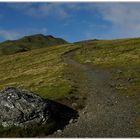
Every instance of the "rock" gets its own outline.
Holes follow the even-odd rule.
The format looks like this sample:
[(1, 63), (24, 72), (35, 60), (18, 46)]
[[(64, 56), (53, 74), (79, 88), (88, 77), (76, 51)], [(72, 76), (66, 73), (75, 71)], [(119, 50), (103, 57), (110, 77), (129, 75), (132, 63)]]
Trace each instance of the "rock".
[(69, 124), (77, 122), (77, 119), (70, 119)]
[(58, 131), (57, 129), (57, 133), (61, 133), (63, 131), (59, 129)]
[(122, 72), (122, 70), (118, 69), (117, 72), (119, 74), (123, 73)]
[(72, 107), (75, 108), (79, 107), (78, 106), (78, 104), (76, 103), (72, 103)]
[(115, 103), (117, 104), (118, 102), (116, 99)]
[(87, 113), (85, 109), (82, 113), (85, 114)]
[(69, 122), (70, 124), (73, 123), (73, 119), (72, 118)]
[(35, 124), (46, 124), (51, 117), (50, 104), (50, 102), (28, 91), (24, 90), (17, 89), (12, 87), (8, 87), (10, 88), (6, 88), (4, 91), (0, 92), (0, 125), (4, 126), (2, 127), (19, 126), (21, 127), (26, 126), (24, 127), (29, 126)]
[(86, 60), (85, 63), (91, 63), (91, 60)]

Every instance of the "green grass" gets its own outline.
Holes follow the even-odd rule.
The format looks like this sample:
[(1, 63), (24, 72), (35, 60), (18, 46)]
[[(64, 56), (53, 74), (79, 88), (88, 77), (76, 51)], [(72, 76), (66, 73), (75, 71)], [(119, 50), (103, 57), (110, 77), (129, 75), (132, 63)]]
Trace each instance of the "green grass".
[(39, 87), (37, 91), (35, 92), (37, 93), (41, 95), (41, 96), (45, 98), (46, 97), (50, 99), (54, 99), (53, 100), (61, 98), (59, 99), (64, 98), (70, 95), (68, 94), (71, 92), (72, 88), (69, 82), (64, 81), (60, 81), (58, 84), (54, 85)]
[(32, 51), (25, 52), (12, 55), (5, 56), (1, 56), (0, 59), (0, 88), (1, 90), (8, 86), (12, 86), (24, 88), (32, 91), (36, 93), (45, 98), (54, 99), (56, 100), (64, 98), (68, 95), (71, 90), (71, 86), (69, 82), (70, 81), (65, 80), (64, 77), (64, 70), (66, 66), (62, 59), (62, 54), (68, 51), (77, 47), (77, 46), (72, 45), (70, 44), (66, 44), (68, 45), (63, 45), (32, 50)]
[[(82, 48), (77, 57), (82, 63), (84, 63), (86, 59), (90, 59), (92, 62), (93, 63), (97, 65), (103, 65), (107, 67), (111, 66), (123, 66), (128, 64), (129, 65), (135, 64), (139, 64), (139, 58), (140, 46), (139, 48), (140, 39), (131, 39), (127, 40), (121, 40), (103, 41), (93, 41), (83, 44), (83, 50)], [(130, 61), (131, 59), (131, 63)]]
[(55, 122), (52, 122), (46, 125), (44, 125), (38, 126), (40, 125), (35, 125), (31, 127), (27, 128), (13, 127), (6, 128), (0, 127), (0, 137), (3, 138), (20, 138), (25, 137), (25, 138), (29, 137), (27, 138), (32, 137), (44, 137), (53, 132), (55, 127)]
[(82, 42), (81, 44), (82, 48), (79, 52), (78, 50), (76, 57), (74, 58), (82, 63), (90, 62), (96, 66), (104, 68), (115, 69), (115, 71), (113, 71), (113, 78), (118, 81), (119, 81), (117, 85), (116, 83), (116, 88), (124, 93), (128, 95), (136, 95), (140, 93), (140, 40), (139, 38), (136, 38), (132, 39), (126, 39), (102, 41), (92, 41)]

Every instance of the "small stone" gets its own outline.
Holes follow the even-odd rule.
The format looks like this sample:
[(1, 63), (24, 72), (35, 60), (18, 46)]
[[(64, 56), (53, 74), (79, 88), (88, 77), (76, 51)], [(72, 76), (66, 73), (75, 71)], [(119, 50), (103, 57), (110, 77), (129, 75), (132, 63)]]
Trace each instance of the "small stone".
[(72, 107), (75, 108), (78, 106), (77, 103), (72, 103)]
[(91, 63), (91, 60), (86, 60), (85, 63)]
[(63, 131), (59, 129), (59, 130), (56, 131), (59, 133), (61, 133)]
[(77, 122), (77, 119), (71, 119), (69, 122), (69, 124)]
[(81, 113), (86, 114), (87, 112), (85, 110)]
[(70, 124), (73, 123), (73, 119), (72, 118), (69, 122)]
[(117, 73), (122, 73), (122, 71), (121, 70), (117, 70)]
[(9, 99), (10, 99), (10, 96), (6, 97)]

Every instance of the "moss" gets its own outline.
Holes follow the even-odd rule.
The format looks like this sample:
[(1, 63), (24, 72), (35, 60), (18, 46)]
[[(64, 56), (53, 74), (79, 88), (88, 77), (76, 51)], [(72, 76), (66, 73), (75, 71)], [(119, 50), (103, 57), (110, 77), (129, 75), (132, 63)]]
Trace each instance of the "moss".
[(9, 138), (14, 137), (12, 138), (25, 137), (43, 137), (51, 133), (55, 130), (55, 121), (53, 121), (51, 122), (46, 125), (34, 125), (31, 127), (26, 128), (16, 127), (15, 126), (7, 128), (3, 128), (1, 125), (0, 130), (0, 135), (1, 139), (2, 137), (6, 138), (5, 137)]
[(61, 81), (63, 82), (59, 82), (57, 85), (51, 84), (53, 85), (47, 86), (39, 87), (37, 91), (34, 91), (37, 93), (41, 96), (45, 98), (56, 100), (64, 98), (68, 96), (71, 90), (71, 88), (70, 84), (66, 81)]

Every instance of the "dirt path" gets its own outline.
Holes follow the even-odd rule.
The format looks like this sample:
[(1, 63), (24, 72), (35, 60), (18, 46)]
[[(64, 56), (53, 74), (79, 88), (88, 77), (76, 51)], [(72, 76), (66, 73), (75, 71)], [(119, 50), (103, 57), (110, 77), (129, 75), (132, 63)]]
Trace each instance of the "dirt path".
[(64, 59), (65, 61), (68, 65), (69, 66), (68, 77), (74, 82), (78, 89), (81, 94), (83, 93), (87, 93), (87, 99), (86, 106), (83, 110), (79, 111), (79, 116), (80, 116), (77, 122), (76, 123), (72, 123), (66, 126), (66, 127), (63, 131), (54, 133), (51, 137), (136, 137), (140, 136), (140, 131), (135, 129), (134, 126), (134, 120), (137, 115), (138, 115), (135, 110), (133, 106), (134, 105), (134, 101), (130, 98), (126, 96), (121, 95), (114, 90), (110, 85), (111, 79), (111, 75), (109, 71), (102, 70), (94, 68), (88, 65), (84, 65), (77, 62), (73, 59), (74, 53), (74, 51), (65, 55)]

